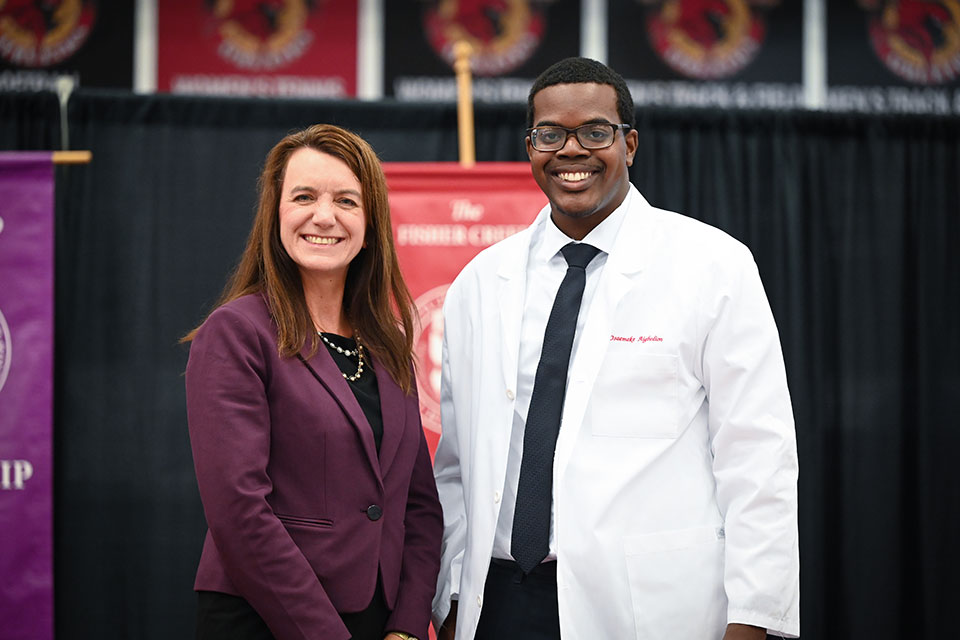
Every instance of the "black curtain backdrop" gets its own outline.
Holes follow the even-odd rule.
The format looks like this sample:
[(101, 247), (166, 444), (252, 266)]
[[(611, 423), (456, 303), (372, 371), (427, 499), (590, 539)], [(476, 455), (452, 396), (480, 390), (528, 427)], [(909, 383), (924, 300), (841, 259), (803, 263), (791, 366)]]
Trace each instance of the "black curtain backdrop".
[(0, 92), (0, 150), (6, 151), (15, 150), (49, 150), (61, 148), (59, 119), (60, 109), (59, 100), (55, 94), (46, 92), (26, 93), (8, 93)]
[[(960, 119), (793, 113), (640, 110), (638, 116), (640, 147), (630, 176), (649, 201), (719, 226), (752, 247), (781, 332), (796, 417), (801, 466), (800, 493), (802, 628), (805, 639), (947, 638), (955, 634), (954, 610), (959, 600), (960, 479), (956, 471), (960, 427), (950, 402), (960, 385), (956, 364), (960, 359)], [(70, 99), (67, 134), (71, 148), (92, 150), (93, 164), (58, 168), (56, 232), (55, 559), (57, 636), (72, 639), (163, 639), (192, 637), (195, 601), (191, 586), (205, 528), (187, 438), (182, 374), (188, 351), (177, 339), (202, 320), (242, 250), (255, 205), (255, 181), (267, 150), (287, 132), (320, 121), (352, 128), (369, 140), (385, 161), (456, 161), (456, 114), (454, 105), (299, 101), (148, 96), (80, 90)], [(0, 149), (56, 149), (62, 137), (58, 101), (50, 94), (0, 94)], [(523, 106), (477, 106), (476, 116), (478, 160), (525, 160)]]

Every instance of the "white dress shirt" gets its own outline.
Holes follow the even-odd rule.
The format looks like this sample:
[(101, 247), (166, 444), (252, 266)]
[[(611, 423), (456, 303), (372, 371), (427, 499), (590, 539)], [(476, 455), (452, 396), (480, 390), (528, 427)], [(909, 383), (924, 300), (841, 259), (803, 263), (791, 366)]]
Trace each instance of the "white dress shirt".
[[(515, 405), (504, 489), (497, 524), (492, 556), (501, 559), (514, 559), (510, 552), (516, 496), (519, 480), (526, 418), (531, 399), (546, 326), (558, 290), (567, 270), (567, 263), (560, 250), (573, 240), (558, 228), (548, 215), (544, 223), (534, 231), (526, 273), (526, 291), (522, 318)], [(570, 360), (572, 363), (577, 350), (580, 336), (600, 275), (612, 248), (633, 194), (631, 190), (621, 205), (583, 238), (582, 242), (598, 248), (601, 252), (586, 266), (586, 284), (581, 302)], [(546, 560), (556, 559), (556, 548), (553, 523), (553, 506), (551, 504), (550, 550)]]

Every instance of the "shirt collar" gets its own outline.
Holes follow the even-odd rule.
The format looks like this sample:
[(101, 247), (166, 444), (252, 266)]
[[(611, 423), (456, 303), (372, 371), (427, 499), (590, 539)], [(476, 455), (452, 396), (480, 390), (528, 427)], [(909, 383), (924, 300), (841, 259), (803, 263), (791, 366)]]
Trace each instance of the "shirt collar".
[[(585, 236), (581, 242), (587, 243), (599, 249), (606, 254), (610, 254), (634, 193), (631, 187), (622, 203), (612, 213)], [(549, 213), (545, 217), (545, 221), (540, 230), (540, 237), (532, 257), (536, 262), (547, 262), (559, 254), (560, 249), (573, 240), (561, 231), (553, 221)]]

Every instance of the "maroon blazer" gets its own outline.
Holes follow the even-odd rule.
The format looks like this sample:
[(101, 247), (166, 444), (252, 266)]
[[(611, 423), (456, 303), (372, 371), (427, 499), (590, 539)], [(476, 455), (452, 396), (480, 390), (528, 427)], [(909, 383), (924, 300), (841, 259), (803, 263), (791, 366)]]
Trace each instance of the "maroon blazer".
[(386, 604), (392, 611), (386, 629), (405, 631), (425, 640), (439, 567), (442, 519), (429, 453), (422, 431), (416, 392), (406, 396), (380, 364), (374, 360), (384, 425), (379, 459), (372, 431), (350, 387), (325, 347), (310, 358), (280, 358), (275, 327), (261, 295), (248, 295), (220, 307), (209, 316), (192, 343), (186, 373), (188, 422), (197, 478), (208, 527), (194, 588), (242, 596), (256, 609), (278, 640), (311, 639), (347, 640), (350, 636), (337, 613), (363, 610), (373, 597), (379, 570), (382, 575)]

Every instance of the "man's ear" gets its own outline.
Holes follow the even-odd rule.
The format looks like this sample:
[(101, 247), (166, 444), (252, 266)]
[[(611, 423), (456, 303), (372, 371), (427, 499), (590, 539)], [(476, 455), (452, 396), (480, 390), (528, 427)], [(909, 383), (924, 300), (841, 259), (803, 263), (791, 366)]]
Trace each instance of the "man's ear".
[(528, 155), (528, 159), (532, 160), (533, 150), (531, 139), (528, 134), (525, 139), (526, 150)]
[(624, 139), (626, 144), (626, 163), (628, 167), (632, 166), (635, 153), (638, 147), (638, 133), (635, 129), (631, 129), (625, 133)]

